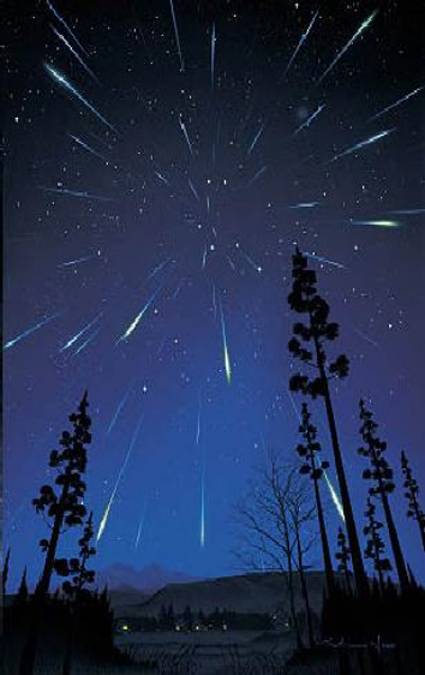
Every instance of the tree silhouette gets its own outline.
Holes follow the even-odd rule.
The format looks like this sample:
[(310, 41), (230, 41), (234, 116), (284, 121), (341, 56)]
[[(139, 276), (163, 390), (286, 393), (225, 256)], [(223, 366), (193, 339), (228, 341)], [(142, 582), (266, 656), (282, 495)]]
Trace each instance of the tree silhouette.
[(9, 571), (10, 559), (10, 555), (11, 551), (10, 547), (9, 547), (6, 553), (6, 554), (2, 571), (2, 589), (3, 599), (6, 594), (7, 587), (7, 583)]
[(20, 605), (20, 606), (25, 605), (28, 600), (29, 596), (27, 582), (26, 578), (27, 574), (27, 569), (25, 566), (24, 570), (15, 600), (15, 604)]
[(71, 581), (67, 580), (62, 584), (63, 591), (69, 598), (78, 600), (86, 585), (94, 582), (95, 576), (95, 571), (87, 569), (87, 563), (90, 558), (96, 554), (96, 549), (92, 546), (91, 541), (94, 535), (93, 522), (93, 514), (91, 511), (85, 524), (82, 537), (78, 540), (79, 548), (79, 558), (72, 558), (68, 561), (67, 559), (56, 559), (54, 563), (54, 569), (59, 576), (67, 577), (71, 576)]
[(378, 575), (380, 591), (382, 595), (385, 590), (385, 585), (384, 572), (390, 572), (392, 568), (390, 561), (384, 555), (385, 549), (385, 545), (380, 535), (380, 531), (383, 527), (383, 523), (377, 520), (375, 516), (376, 507), (370, 495), (367, 499), (367, 507), (365, 513), (367, 520), (367, 524), (362, 530), (367, 537), (367, 541), (364, 553), (365, 557), (372, 560), (374, 568)]
[(317, 434), (317, 429), (311, 422), (311, 416), (306, 403), (303, 402), (299, 430), (302, 435), (304, 440), (304, 444), (299, 444), (296, 449), (298, 454), (305, 462), (300, 469), (301, 474), (309, 475), (313, 482), (315, 495), (316, 508), (319, 525), (328, 594), (331, 594), (335, 588), (335, 583), (330, 551), (320, 491), (319, 482), (323, 475), (323, 472), (329, 465), (328, 461), (319, 461), (316, 456), (321, 449), (320, 443), (316, 440)]
[(337, 537), (337, 551), (335, 557), (338, 562), (338, 571), (345, 576), (347, 590), (351, 592), (350, 572), (349, 567), (349, 563), (351, 559), (351, 553), (349, 548), (347, 544), (346, 536), (343, 528), (339, 527)]
[(401, 466), (404, 477), (404, 481), (403, 486), (405, 490), (405, 496), (408, 502), (407, 517), (415, 519), (418, 524), (422, 545), (425, 552), (425, 513), (422, 509), (418, 501), (419, 489), (418, 483), (414, 477), (406, 455), (404, 451), (401, 452)]
[(91, 435), (89, 431), (91, 424), (90, 418), (87, 414), (88, 401), (86, 391), (79, 405), (77, 412), (70, 415), (69, 419), (73, 427), (72, 433), (63, 430), (60, 442), (62, 450), (53, 450), (50, 454), (49, 467), (57, 470), (58, 474), (54, 482), (58, 489), (58, 493), (52, 485), (42, 485), (39, 496), (32, 501), (37, 512), (46, 515), (51, 527), (51, 538), (40, 540), (40, 546), (46, 554), (44, 568), (35, 593), (40, 597), (45, 596), (48, 592), (53, 571), (55, 566), (56, 550), (63, 526), (71, 527), (81, 525), (87, 510), (82, 502), (85, 492), (86, 486), (81, 477), (86, 470), (87, 458), (87, 451), (85, 446), (91, 442)]
[(293, 356), (316, 370), (317, 374), (312, 380), (306, 375), (299, 373), (290, 377), (290, 389), (314, 398), (322, 397), (324, 400), (338, 480), (352, 558), (356, 587), (360, 595), (368, 594), (368, 584), (364, 568), (343, 461), (337, 430), (329, 386), (329, 380), (333, 378), (344, 378), (348, 375), (349, 363), (347, 356), (341, 353), (334, 361), (329, 362), (325, 348), (326, 343), (334, 341), (339, 336), (339, 327), (337, 323), (329, 321), (330, 306), (319, 294), (316, 287), (316, 273), (307, 267), (307, 259), (297, 247), (293, 260), (293, 283), (292, 290), (288, 297), (289, 306), (295, 312), (306, 316), (306, 323), (296, 322), (293, 327), (294, 337), (290, 340), (288, 347)]
[(380, 440), (377, 434), (378, 425), (373, 419), (373, 415), (366, 407), (364, 401), (360, 399), (360, 419), (362, 423), (360, 430), (364, 445), (358, 449), (359, 454), (369, 459), (371, 467), (363, 471), (363, 479), (372, 481), (373, 485), (369, 489), (369, 496), (378, 496), (382, 503), (397, 572), (401, 589), (406, 592), (409, 587), (409, 579), (403, 555), (389, 502), (389, 495), (394, 491), (393, 472), (384, 455), (387, 446), (386, 442)]

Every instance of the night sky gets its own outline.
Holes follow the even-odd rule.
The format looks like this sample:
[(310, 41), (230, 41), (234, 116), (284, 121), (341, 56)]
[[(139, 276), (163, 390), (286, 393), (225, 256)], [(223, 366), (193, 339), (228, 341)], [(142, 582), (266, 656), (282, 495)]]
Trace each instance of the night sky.
[[(286, 304), (295, 242), (307, 253), (342, 333), (334, 352), (345, 351), (351, 360), (351, 375), (334, 390), (334, 400), (351, 490), (360, 528), (367, 487), (360, 477), (364, 462), (358, 455), (358, 398), (371, 402), (398, 479), (399, 453), (404, 448), (425, 491), (423, 388), (425, 214), (423, 20), (418, 3), (392, 1), (327, 3), (238, 1), (56, 2), (18, 3), (6, 10), (10, 44), (0, 45), (7, 68), (5, 87), (4, 366), (5, 544), (12, 547), (12, 582), (16, 582), (26, 563), (34, 580), (44, 560), (37, 544), (47, 528), (30, 504), (46, 477), (48, 454), (87, 387), (94, 432), (89, 457), (87, 500), (98, 526), (120, 474), (120, 479), (98, 547), (97, 567), (122, 562), (137, 568), (153, 563), (200, 577), (238, 572), (233, 552), (232, 506), (245, 491), (254, 466), (262, 463), (271, 448), (296, 461), (298, 395), (288, 398), (288, 378), (299, 363), (292, 363), (287, 350), (293, 319)], [(420, 576), (421, 554), (415, 524), (406, 524), (400, 491), (391, 500), (409, 561)], [(321, 400), (312, 405), (325, 455), (332, 459)], [(335, 543), (339, 517), (328, 500), (330, 540)], [(71, 552), (76, 536), (72, 531), (63, 537), (62, 555)], [(314, 549), (309, 562), (320, 566), (320, 550)]]

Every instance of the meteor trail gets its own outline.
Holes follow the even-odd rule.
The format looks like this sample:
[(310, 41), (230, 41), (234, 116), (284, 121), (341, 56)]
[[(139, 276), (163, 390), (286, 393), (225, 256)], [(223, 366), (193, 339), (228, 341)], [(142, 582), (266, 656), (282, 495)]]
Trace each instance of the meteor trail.
[(189, 177), (188, 182), (189, 186), (193, 194), (197, 200), (198, 201), (200, 201), (200, 198), (198, 193), (193, 183)]
[(224, 313), (221, 300), (220, 301), (221, 326), (222, 333), (223, 353), (224, 362), (226, 377), (228, 384), (231, 384), (232, 376), (232, 371), (231, 364), (228, 347)]
[(240, 253), (254, 270), (259, 273), (263, 272), (262, 271), (262, 267), (255, 262), (248, 254), (239, 247), (238, 248), (238, 249)]
[(52, 79), (72, 94), (98, 118), (102, 122), (113, 131), (116, 132), (116, 130), (103, 116), (76, 88), (69, 80), (52, 66), (46, 63), (43, 65)]
[(92, 255), (88, 255), (90, 256), (87, 256), (76, 259), (62, 263), (59, 264), (58, 267), (61, 268), (77, 265), (92, 259), (96, 256)]
[(48, 192), (57, 194), (61, 194), (69, 196), (74, 197), (91, 200), (104, 201), (113, 201), (112, 198), (107, 197), (98, 195), (91, 194), (85, 191), (76, 191), (64, 188), (51, 188), (43, 186), (40, 186), (40, 189), (45, 192)]
[(263, 166), (262, 168), (257, 171), (255, 175), (251, 178), (247, 185), (248, 188), (250, 186), (259, 179), (261, 175), (262, 175), (266, 172), (268, 167), (267, 166)]
[(143, 317), (150, 307), (163, 287), (161, 284), (151, 296), (139, 313), (131, 323), (128, 327), (124, 334), (117, 340), (116, 344), (122, 341), (127, 340), (134, 331)]
[(319, 10), (317, 10), (312, 19), (309, 25), (305, 31), (302, 35), (289, 61), (282, 78), (286, 77), (286, 76), (290, 69), (298, 53), (308, 36), (319, 14)]
[(340, 269), (346, 269), (346, 266), (341, 263), (334, 261), (328, 259), (317, 255), (313, 253), (309, 254), (311, 253), (304, 252), (304, 254), (307, 258), (331, 265), (336, 267)]
[(69, 42), (53, 25), (49, 25), (54, 33), (64, 45), (65, 45), (80, 64), (92, 78), (94, 80), (99, 84), (99, 81), (95, 74), (83, 60), (78, 53)]
[(60, 23), (63, 25), (75, 42), (81, 50), (87, 56), (89, 56), (87, 52), (71, 29), (61, 15), (57, 11), (54, 7), (49, 0), (46, 0), (46, 3), (49, 9)]
[(375, 347), (379, 347), (378, 343), (368, 336), (359, 330), (358, 329), (354, 329), (356, 333), (366, 341), (373, 345)]
[(211, 46), (211, 87), (212, 91), (214, 89), (215, 67), (215, 46), (216, 40), (215, 21), (212, 25)]
[(378, 12), (376, 9), (368, 18), (363, 21), (359, 28), (352, 37), (341, 50), (337, 54), (331, 63), (318, 80), (317, 79), (316, 85), (320, 84), (334, 67), (337, 63), (363, 32), (367, 29), (374, 19)]
[(214, 314), (214, 317), (216, 320), (217, 316), (217, 310), (216, 293), (216, 289), (215, 284), (212, 284), (212, 302)]
[(145, 501), (142, 513), (139, 524), (135, 541), (135, 547), (137, 550), (140, 541), (141, 535), (143, 530), (146, 517), (147, 500), (145, 500)]
[(96, 538), (96, 542), (98, 543), (104, 532), (109, 516), (118, 488), (127, 466), (133, 449), (139, 433), (143, 419), (143, 414), (140, 418), (132, 437), (128, 451), (118, 474), (116, 481), (99, 526)]
[(205, 246), (202, 259), (202, 269), (205, 269), (207, 257), (207, 246)]
[(248, 153), (246, 154), (250, 155), (254, 148), (256, 144), (260, 138), (264, 130), (264, 124), (263, 124), (255, 136), (248, 150)]
[(38, 323), (24, 331), (14, 338), (5, 343), (3, 347), (3, 352), (11, 348), (20, 341), (31, 334), (50, 322), (54, 319), (58, 317), (62, 313), (56, 313), (44, 319)]
[(72, 358), (76, 356), (88, 346), (95, 338), (98, 334), (100, 330), (100, 328), (99, 328), (87, 338), (78, 348), (72, 355)]
[(369, 122), (376, 119), (380, 117), (389, 111), (397, 107), (412, 97), (416, 95), (425, 88), (425, 84), (415, 89), (409, 93), (400, 98), (390, 105), (386, 107), (382, 110), (369, 118), (368, 121)]
[(183, 133), (191, 155), (193, 158), (193, 150), (191, 142), (184, 122), (181, 116), (179, 116), (179, 121), (180, 127)]
[(178, 27), (175, 13), (173, 0), (170, 0), (170, 5), (173, 23), (178, 53), (180, 61), (180, 73), (185, 71), (184, 63), (182, 55), (179, 34)]
[(325, 104), (320, 104), (316, 110), (294, 131), (293, 136), (297, 135), (297, 134), (305, 128), (308, 128), (312, 122), (322, 111), (326, 106)]
[(70, 348), (74, 343), (94, 325), (95, 325), (100, 318), (104, 314), (101, 311), (94, 319), (85, 326), (66, 343), (59, 351), (63, 352)]
[(91, 154), (101, 159), (107, 163), (109, 163), (109, 160), (104, 156), (100, 153), (95, 150), (79, 138), (71, 134), (68, 134), (70, 138), (72, 138), (76, 143), (82, 147)]
[(345, 517), (342, 505), (339, 497), (328, 476), (326, 470), (323, 471), (325, 479), (333, 501), (338, 513), (341, 518), (344, 523), (345, 521)]
[(404, 209), (394, 210), (390, 211), (391, 214), (402, 215), (418, 215), (424, 213), (425, 213), (425, 208), (418, 208), (414, 209)]
[(117, 420), (127, 401), (131, 392), (132, 387), (131, 388), (131, 385), (125, 394), (120, 401), (108, 427), (106, 433), (107, 437), (110, 434), (117, 421)]
[(154, 172), (160, 180), (164, 183), (169, 186), (170, 184), (169, 182), (162, 174), (155, 170)]
[(395, 127), (390, 129), (384, 130), (360, 142), (336, 155), (329, 162), (333, 162), (345, 156), (352, 154), (358, 150), (363, 148), (376, 142), (387, 136), (395, 131)]
[(401, 225), (398, 221), (388, 220), (356, 220), (350, 219), (350, 224), (355, 225), (368, 225), (387, 228), (396, 228)]
[(148, 280), (152, 278), (158, 274), (161, 270), (167, 266), (170, 261), (171, 263), (172, 258), (169, 258), (156, 266), (148, 276), (147, 278)]
[(315, 201), (317, 202), (309, 202), (299, 203), (294, 205), (290, 205), (288, 208), (292, 209), (296, 209), (313, 208), (319, 205), (319, 202)]

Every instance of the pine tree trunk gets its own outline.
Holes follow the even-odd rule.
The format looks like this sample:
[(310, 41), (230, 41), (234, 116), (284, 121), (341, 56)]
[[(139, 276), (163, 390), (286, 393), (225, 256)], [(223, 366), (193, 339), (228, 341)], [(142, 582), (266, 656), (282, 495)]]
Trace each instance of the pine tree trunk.
[(393, 552), (394, 559), (396, 566), (398, 578), (402, 592), (408, 591), (410, 585), (406, 567), (397, 532), (386, 492), (381, 487), (381, 494), (382, 502), (386, 519), (389, 536)]
[(358, 594), (363, 597), (367, 596), (369, 589), (362, 558), (352, 506), (348, 488), (336, 426), (328, 382), (320, 351), (320, 347), (316, 336), (314, 336), (317, 364), (319, 369), (320, 377), (324, 386), (324, 396), (329, 428), (331, 438), (335, 464), (339, 485), (347, 532), (351, 554), (356, 587)]

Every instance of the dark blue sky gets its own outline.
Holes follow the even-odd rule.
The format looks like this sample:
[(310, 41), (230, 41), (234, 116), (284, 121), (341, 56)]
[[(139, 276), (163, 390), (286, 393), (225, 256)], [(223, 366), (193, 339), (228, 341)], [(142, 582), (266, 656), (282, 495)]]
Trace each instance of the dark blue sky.
[[(423, 69), (419, 10), (406, 9), (402, 2), (347, 2), (331, 13), (323, 6), (286, 74), (287, 64), (318, 9), (315, 3), (215, 3), (174, 1), (184, 68), (182, 73), (169, 1), (160, 0), (152, 10), (134, 2), (53, 4), (40, 2), (10, 13), (11, 46), (4, 46), (8, 74), (6, 82), (4, 340), (5, 545), (11, 545), (15, 581), (26, 563), (34, 579), (43, 560), (36, 546), (46, 527), (29, 504), (46, 478), (47, 456), (85, 388), (89, 390), (94, 440), (89, 452), (88, 501), (99, 524), (137, 425), (143, 419), (98, 548), (98, 567), (120, 561), (139, 567), (153, 562), (199, 576), (231, 573), (238, 567), (233, 557), (232, 505), (246, 489), (253, 466), (263, 461), (268, 447), (294, 458), (298, 423), (286, 388), (292, 365), (286, 348), (293, 322), (287, 307), (293, 244), (328, 261), (310, 260), (342, 331), (339, 346), (351, 359), (351, 375), (335, 392), (335, 404), (356, 513), (360, 524), (366, 490), (360, 476), (357, 406), (360, 395), (370, 400), (396, 468), (401, 449), (405, 449), (424, 487), (422, 392), (424, 200), (423, 129), (424, 110)], [(391, 498), (407, 556), (418, 574), (422, 561), (414, 525), (406, 524), (400, 491)], [(320, 83), (328, 66), (370, 16), (370, 22)], [(205, 466), (205, 547), (200, 546), (201, 489)], [(320, 441), (329, 457), (329, 441), (319, 401), (312, 410), (322, 424)], [(338, 516), (329, 503), (330, 540), (335, 541)], [(232, 374), (225, 377), (223, 324)], [(63, 537), (63, 554), (72, 549), (74, 533)], [(211, 65), (213, 24), (216, 36), (213, 79)], [(137, 549), (135, 543), (141, 516), (145, 520)], [(86, 326), (90, 326), (65, 350), (64, 346)], [(22, 337), (23, 333), (52, 316), (48, 322)], [(109, 433), (108, 429), (124, 397), (124, 403)], [(315, 550), (310, 562), (320, 564), (319, 550)], [(359, 143), (357, 151), (338, 156)]]

